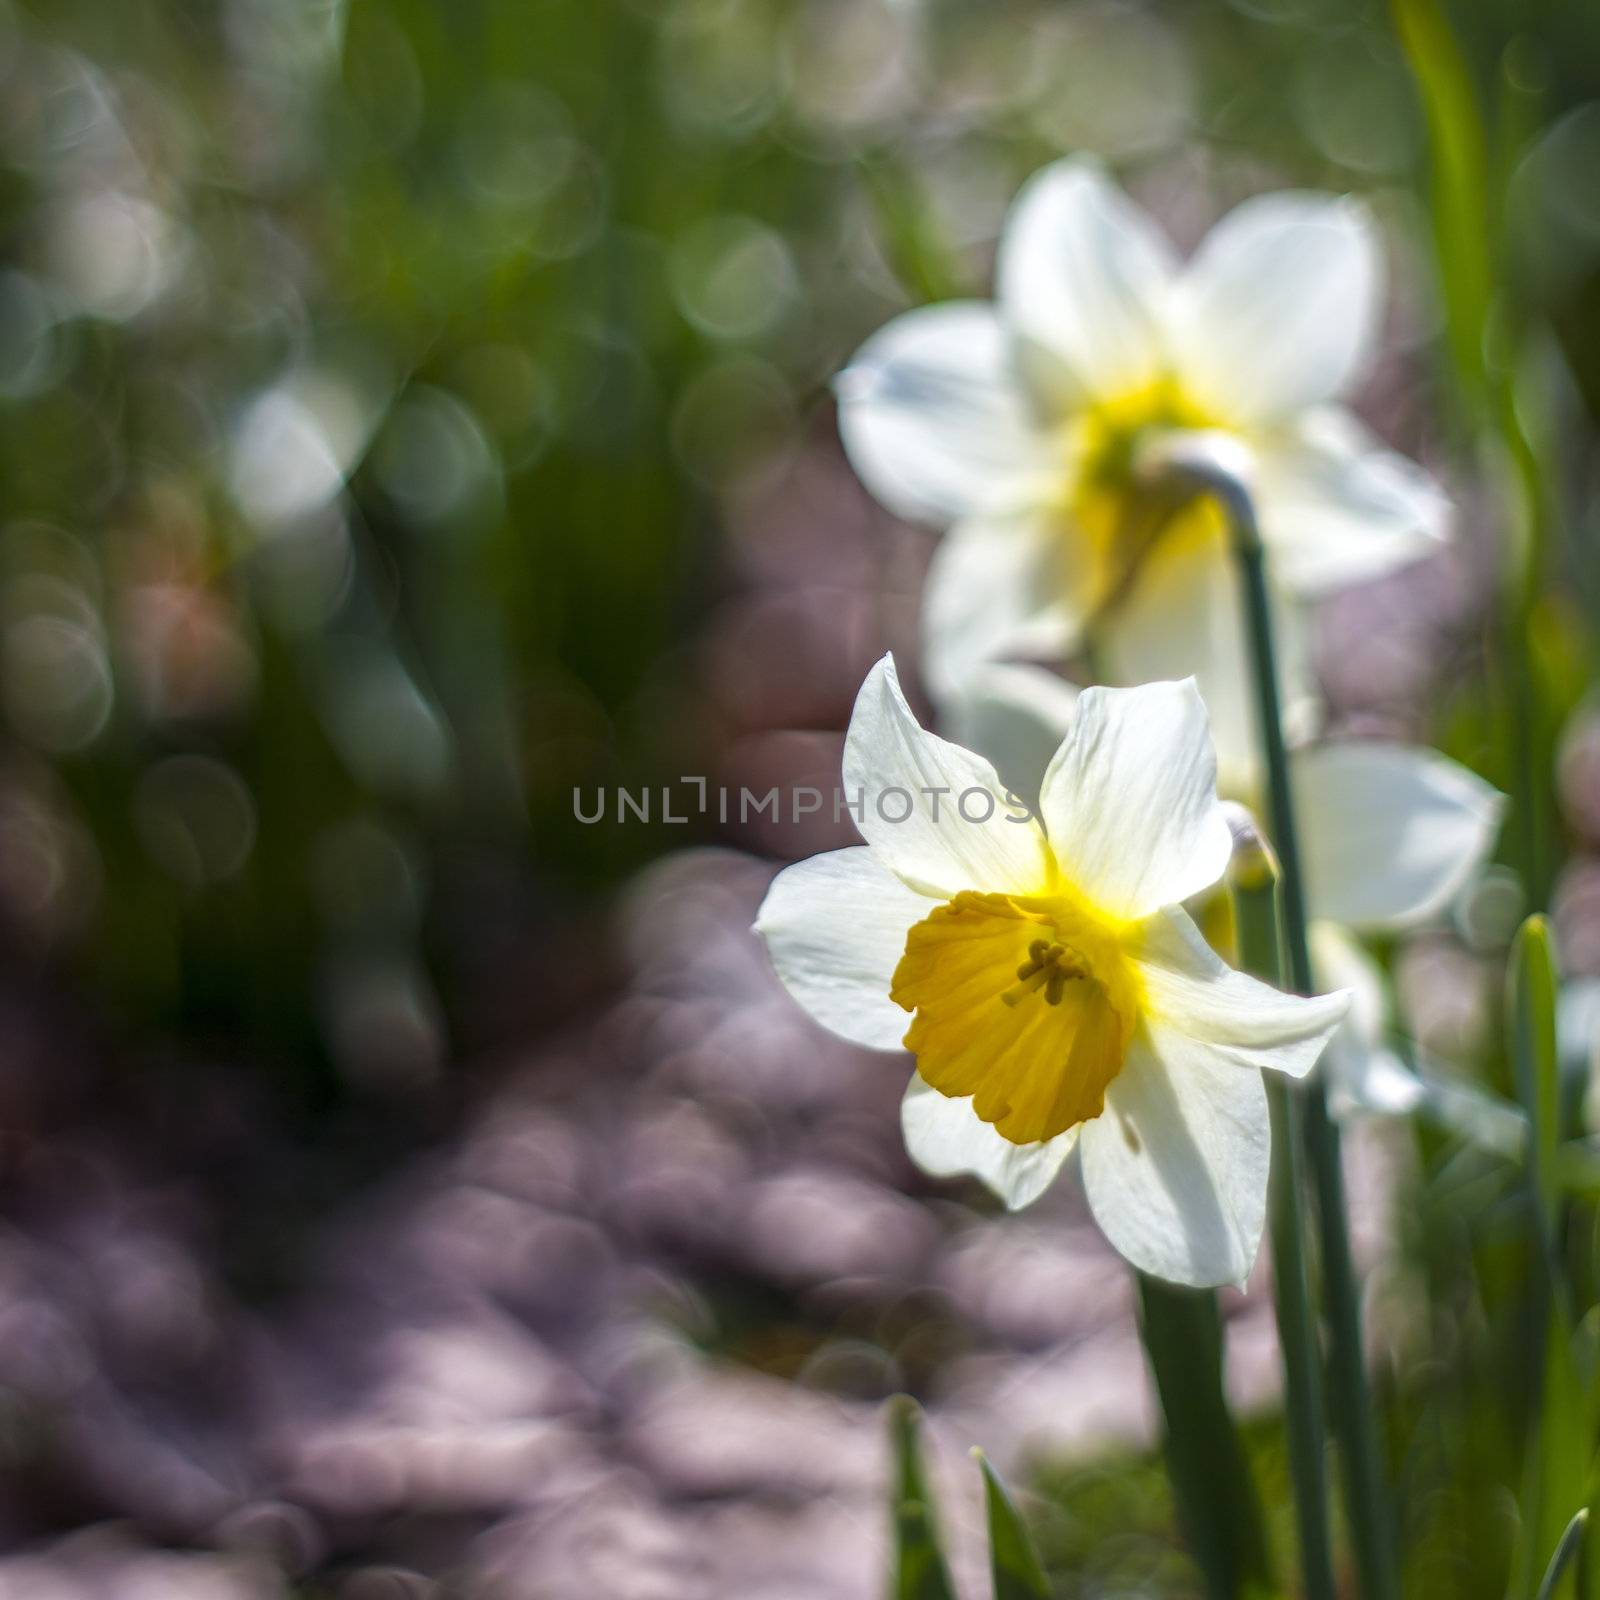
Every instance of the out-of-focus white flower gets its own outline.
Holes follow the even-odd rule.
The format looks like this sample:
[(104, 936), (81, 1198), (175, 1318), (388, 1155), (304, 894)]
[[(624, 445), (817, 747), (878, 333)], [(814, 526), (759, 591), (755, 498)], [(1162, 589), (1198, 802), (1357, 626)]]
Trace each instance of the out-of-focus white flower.
[(843, 755), (846, 796), (863, 795), (861, 829), (869, 843), (792, 865), (775, 879), (756, 921), (779, 975), (796, 999), (825, 1027), (867, 1047), (911, 1049), (918, 1063), (903, 1118), (911, 1155), (933, 1173), (977, 1172), (1014, 1207), (1035, 1199), (1078, 1145), (1091, 1209), (1112, 1243), (1140, 1269), (1189, 1285), (1240, 1282), (1250, 1270), (1262, 1228), (1271, 1141), (1261, 1069), (1307, 1073), (1347, 1010), (1344, 994), (1308, 1000), (1285, 995), (1227, 967), (1179, 906), (1220, 879), (1232, 850), (1204, 708), (1192, 681), (1084, 691), (1043, 777), (1036, 818), (1014, 803), (988, 760), (922, 730), (904, 701), (889, 657), (870, 672), (856, 703)]
[(76, 196), (57, 205), (49, 215), (46, 255), (67, 302), (85, 314), (115, 321), (130, 320), (151, 306), (179, 280), (192, 246), (185, 229), (162, 209), (137, 195), (112, 190)]
[[(1396, 932), (1439, 916), (1485, 865), (1499, 832), (1505, 798), (1474, 773), (1430, 749), (1372, 740), (1332, 740), (1291, 750), (1290, 769), (1298, 820), (1314, 970), (1320, 985), (1351, 992), (1351, 1010), (1327, 1055), (1334, 1110), (1409, 1113), (1425, 1098), (1426, 1086), (1388, 1044), (1388, 1003), (1383, 974), (1352, 934)], [(1041, 668), (1009, 664), (982, 668), (947, 706), (946, 720), (956, 736), (992, 761), (1006, 787), (1025, 797), (1037, 785), (1049, 753), (1070, 728), (1076, 688)], [(1221, 792), (1261, 816), (1265, 810), (1248, 726), (1232, 718), (1212, 716)]]
[(263, 529), (282, 530), (327, 505), (337, 495), (371, 437), (382, 409), (374, 396), (338, 373), (299, 368), (253, 399), (240, 415), (231, 444), (229, 472), (233, 493), (241, 508)]
[[(1254, 495), (1275, 581), (1285, 597), (1308, 598), (1388, 571), (1432, 549), (1448, 531), (1449, 503), (1427, 473), (1374, 440), (1336, 400), (1361, 373), (1375, 334), (1383, 270), (1369, 212), (1352, 199), (1288, 191), (1250, 199), (1222, 220), (1185, 265), (1154, 225), (1092, 164), (1074, 158), (1042, 169), (1021, 190), (1000, 237), (995, 302), (955, 301), (906, 312), (871, 338), (837, 380), (842, 439), (858, 475), (891, 511), (947, 529), (929, 577), (925, 622), (928, 679), (939, 697), (958, 689), (978, 661), (1065, 652), (1092, 627), (1103, 677), (1130, 683), (1194, 673), (1214, 716), (1227, 701), (1248, 707), (1236, 582), (1219, 513), (1199, 501), (1173, 515), (1140, 469), (1177, 436), (1218, 453)], [(1298, 688), (1293, 606), (1279, 604), (1286, 681)]]
[(1361, 931), (1393, 931), (1428, 921), (1443, 912), (1487, 861), (1499, 833), (1505, 797), (1471, 771), (1431, 749), (1381, 741), (1351, 739), (1312, 744), (1291, 752), (1291, 777), (1300, 824), (1302, 861), (1311, 914)]
[(1578, 1086), (1573, 1092), (1582, 1096), (1582, 1120), (1591, 1132), (1600, 1131), (1600, 979), (1581, 977), (1566, 981), (1561, 987), (1557, 1013), (1557, 1040), (1563, 1081)]
[(1390, 1013), (1388, 991), (1381, 968), (1356, 938), (1336, 923), (1324, 920), (1312, 922), (1309, 932), (1313, 968), (1320, 982), (1335, 982), (1351, 995), (1350, 1011), (1329, 1046), (1325, 1061), (1331, 1111), (1341, 1119), (1364, 1113), (1404, 1116), (1416, 1111), (1428, 1097), (1425, 1084), (1390, 1044)]

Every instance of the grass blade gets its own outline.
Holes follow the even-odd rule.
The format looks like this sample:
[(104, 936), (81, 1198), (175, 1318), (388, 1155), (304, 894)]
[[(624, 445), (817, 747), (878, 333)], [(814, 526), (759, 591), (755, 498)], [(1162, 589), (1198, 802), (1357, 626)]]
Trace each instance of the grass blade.
[[(1526, 1176), (1539, 1256), (1544, 1270), (1542, 1365), (1539, 1370), (1540, 1407), (1532, 1420), (1523, 1470), (1519, 1550), (1514, 1569), (1514, 1592), (1528, 1596), (1569, 1591), (1557, 1562), (1577, 1520), (1575, 1514), (1588, 1497), (1594, 1421), (1593, 1399), (1574, 1359), (1572, 1302), (1561, 1260), (1565, 1202), (1561, 1187), (1562, 1105), (1557, 1033), (1558, 977), (1551, 930), (1545, 917), (1536, 914), (1525, 921), (1512, 946), (1507, 992), (1507, 1026), (1517, 1091), (1529, 1124)], [(1556, 1550), (1542, 1583), (1537, 1581), (1547, 1551)]]
[(1393, 0), (1396, 30), (1416, 83), (1428, 129), (1433, 162), (1431, 209), (1451, 357), (1468, 393), (1482, 415), (1490, 402), (1484, 345), (1494, 281), (1490, 241), (1494, 236), (1489, 212), (1490, 166), (1486, 137), (1472, 77), (1439, 0)]
[(1515, 1594), (1576, 1596), (1580, 1590), (1565, 1582), (1554, 1557), (1538, 1582), (1544, 1555), (1554, 1547), (1557, 1556), (1578, 1515), (1592, 1499), (1591, 1463), (1594, 1407), (1577, 1370), (1570, 1340), (1558, 1314), (1546, 1317), (1540, 1407), (1533, 1421), (1523, 1468), (1518, 1549), (1513, 1568)]
[(1535, 1596), (1535, 1600), (1553, 1600), (1567, 1568), (1577, 1556), (1583, 1541), (1589, 1511), (1585, 1508), (1579, 1510), (1570, 1520), (1553, 1554)]
[(974, 1450), (984, 1478), (991, 1567), (995, 1600), (1049, 1600), (1050, 1590), (1031, 1536), (1006, 1488), (981, 1450)]
[(1565, 1308), (1566, 1294), (1557, 1256), (1560, 1219), (1561, 1090), (1556, 1021), (1558, 983), (1549, 921), (1539, 914), (1526, 919), (1512, 947), (1507, 1000), (1509, 1039), (1518, 1095), (1529, 1123), (1527, 1174), (1552, 1295), (1559, 1308)]
[(890, 1600), (955, 1600), (955, 1593), (938, 1535), (937, 1519), (921, 1451), (920, 1433), (921, 1411), (907, 1396), (897, 1396), (889, 1402), (889, 1419), (894, 1460), (892, 1515), (894, 1547), (894, 1567), (889, 1590)]
[(970, 287), (963, 284), (952, 253), (939, 232), (932, 209), (918, 190), (916, 178), (895, 157), (884, 155), (864, 155), (858, 164), (865, 192), (873, 208), (884, 253), (893, 272), (916, 303), (928, 303), (955, 298)]
[(1538, 596), (1551, 534), (1547, 484), (1554, 480), (1555, 464), (1525, 429), (1515, 394), (1517, 312), (1497, 303), (1497, 285), (1504, 283), (1504, 179), (1522, 152), (1517, 142), (1529, 109), (1512, 93), (1493, 148), (1473, 75), (1441, 0), (1392, 0), (1397, 35), (1417, 88), (1428, 130), (1431, 165), (1429, 204), (1451, 362), (1488, 471), (1509, 463), (1504, 511), (1508, 533), (1495, 659), (1504, 758), (1512, 790), (1516, 862), (1535, 906), (1547, 904), (1555, 861), (1548, 842), (1559, 835), (1549, 779), (1555, 727), (1535, 688), (1540, 633)]

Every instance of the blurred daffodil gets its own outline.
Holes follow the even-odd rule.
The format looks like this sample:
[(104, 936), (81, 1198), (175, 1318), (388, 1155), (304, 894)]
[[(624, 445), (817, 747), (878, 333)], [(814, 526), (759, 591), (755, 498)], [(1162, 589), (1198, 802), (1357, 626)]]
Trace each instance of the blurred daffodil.
[[(1433, 750), (1384, 741), (1351, 739), (1306, 744), (1290, 752), (1291, 779), (1298, 814), (1314, 967), (1320, 984), (1349, 992), (1351, 1007), (1327, 1054), (1330, 1100), (1336, 1112), (1407, 1113), (1421, 1105), (1429, 1090), (1389, 1043), (1387, 991), (1382, 972), (1356, 936), (1398, 932), (1439, 917), (1486, 864), (1498, 834), (1505, 799), (1477, 775)], [(1035, 795), (1054, 748), (1070, 728), (1079, 691), (1050, 672), (1018, 663), (979, 668), (946, 709), (946, 725), (957, 738), (993, 761), (1003, 783), (1025, 800)], [(1224, 795), (1264, 814), (1251, 728), (1243, 719), (1213, 714), (1211, 724)]]
[[(837, 381), (841, 434), (857, 474), (891, 511), (947, 529), (929, 577), (925, 616), (927, 670), (937, 694), (959, 686), (976, 663), (1010, 656), (1063, 655), (1092, 629), (1102, 676), (1128, 683), (1194, 673), (1208, 705), (1239, 693), (1237, 593), (1219, 514), (1202, 501), (1181, 506), (1153, 490), (1142, 467), (1174, 436), (1205, 445), (1251, 490), (1282, 596), (1307, 599), (1411, 561), (1444, 537), (1450, 509), (1438, 486), (1416, 465), (1382, 446), (1336, 400), (1360, 374), (1373, 344), (1381, 295), (1381, 254), (1367, 209), (1352, 199), (1289, 191), (1252, 198), (1222, 220), (1185, 264), (1160, 232), (1093, 164), (1075, 158), (1043, 168), (1019, 193), (999, 241), (996, 300), (940, 303), (901, 314), (867, 342)], [(1298, 656), (1292, 606), (1280, 604), (1280, 649), (1292, 690)]]
[(843, 758), (846, 795), (861, 794), (864, 846), (821, 855), (782, 871), (766, 896), (756, 925), (788, 990), (824, 1026), (867, 1047), (911, 1049), (917, 1066), (904, 1117), (911, 1153), (932, 1172), (977, 1171), (1015, 1207), (1037, 1198), (1078, 1144), (1090, 1207), (1112, 1243), (1140, 1269), (1189, 1285), (1239, 1282), (1249, 1273), (1261, 1232), (1271, 1149), (1262, 1069), (1307, 1073), (1344, 1015), (1347, 997), (1293, 998), (1232, 970), (1211, 950), (1180, 904), (1219, 880), (1232, 849), (1203, 705), (1192, 682), (1084, 691), (1042, 779), (1036, 816), (1015, 803), (986, 759), (924, 731), (907, 707), (888, 657), (869, 674), (855, 705)]

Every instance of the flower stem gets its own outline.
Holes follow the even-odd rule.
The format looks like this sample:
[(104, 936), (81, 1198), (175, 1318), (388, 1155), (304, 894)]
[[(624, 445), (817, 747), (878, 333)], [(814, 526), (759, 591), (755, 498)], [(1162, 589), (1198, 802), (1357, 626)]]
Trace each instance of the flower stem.
[[(1305, 1142), (1317, 1194), (1325, 1308), (1330, 1337), (1330, 1378), (1334, 1428), (1340, 1444), (1345, 1498), (1363, 1594), (1370, 1600), (1392, 1600), (1396, 1592), (1384, 1480), (1362, 1346), (1360, 1293), (1350, 1248), (1339, 1131), (1329, 1112), (1321, 1077), (1307, 1082), (1302, 1108)], [(1256, 694), (1258, 729), (1267, 775), (1271, 834), (1280, 860), (1284, 937), (1291, 985), (1299, 994), (1314, 994), (1303, 878), (1280, 703), (1272, 615), (1262, 547), (1251, 497), (1236, 477), (1212, 470), (1200, 480), (1227, 516), (1234, 554), (1240, 570)]]
[[(1330, 1115), (1321, 1077), (1307, 1081), (1301, 1103), (1304, 1141), (1317, 1194), (1323, 1294), (1329, 1334), (1329, 1380), (1333, 1424), (1340, 1451), (1344, 1495), (1362, 1594), (1366, 1600), (1394, 1600), (1397, 1592), (1384, 1478), (1362, 1344), (1360, 1294), (1349, 1241), (1339, 1130)], [(1147, 470), (1198, 495), (1210, 495), (1225, 516), (1240, 575), (1257, 708), (1258, 733), (1266, 770), (1271, 833), (1280, 863), (1284, 945), (1292, 989), (1304, 995), (1314, 993), (1308, 935), (1308, 919), (1280, 701), (1272, 612), (1254, 503), (1242, 480), (1210, 457), (1180, 450), (1149, 460)]]
[(1209, 1600), (1235, 1600), (1276, 1593), (1261, 1508), (1245, 1449), (1228, 1408), (1224, 1386), (1224, 1333), (1215, 1292), (1183, 1288), (1136, 1272), (1141, 1337), (1160, 1401), (1164, 1423), (1164, 1452), (1180, 1527), (1201, 1572)]
[[(1311, 1300), (1301, 1196), (1304, 1181), (1300, 1147), (1303, 1134), (1300, 1100), (1277, 1073), (1263, 1074), (1273, 1128), (1269, 1223), (1272, 1242), (1275, 1310), (1284, 1369), (1286, 1421), (1306, 1600), (1337, 1600), (1328, 1517), (1319, 1339)], [(1252, 838), (1237, 840), (1230, 874), (1241, 967), (1279, 987), (1283, 981), (1283, 945), (1279, 898), (1279, 872), (1269, 846), (1252, 828)]]

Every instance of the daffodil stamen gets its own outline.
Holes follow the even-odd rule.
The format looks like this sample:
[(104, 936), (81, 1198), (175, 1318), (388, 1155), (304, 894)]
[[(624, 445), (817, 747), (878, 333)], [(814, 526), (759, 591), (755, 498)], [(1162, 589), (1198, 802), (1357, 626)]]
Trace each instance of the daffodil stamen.
[(1046, 1002), (1053, 1006), (1061, 1004), (1066, 982), (1089, 977), (1088, 969), (1076, 960), (1065, 946), (1038, 938), (1029, 947), (1029, 960), (1016, 968), (1018, 983), (1002, 993), (1001, 998), (1007, 1006), (1015, 1006), (1044, 987)]
[(1141, 567), (1160, 550), (1187, 549), (1223, 531), (1216, 511), (1204, 500), (1181, 504), (1151, 493), (1141, 479), (1137, 463), (1154, 441), (1217, 427), (1217, 418), (1187, 396), (1176, 378), (1168, 377), (1086, 407), (1065, 427), (1060, 534), (1069, 558), (1078, 564), (1081, 578), (1080, 600), (1091, 619), (1109, 613), (1134, 581)]
[(915, 1015), (905, 1037), (925, 1080), (951, 1095), (973, 1095), (976, 1114), (1016, 1145), (1036, 1143), (1100, 1113), (1106, 1087), (1122, 1069), (1141, 1007), (1142, 990), (1126, 945), (1127, 929), (1060, 885), (1052, 895), (1025, 898), (963, 891), (937, 907), (907, 932), (904, 952), (893, 976), (890, 999)]

